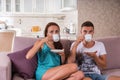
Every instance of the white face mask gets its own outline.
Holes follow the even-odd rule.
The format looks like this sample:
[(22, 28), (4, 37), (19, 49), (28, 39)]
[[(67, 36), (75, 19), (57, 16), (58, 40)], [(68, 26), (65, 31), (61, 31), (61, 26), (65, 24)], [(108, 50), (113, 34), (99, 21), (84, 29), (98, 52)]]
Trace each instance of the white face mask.
[(59, 34), (53, 34), (53, 40), (54, 42), (58, 42), (60, 39), (60, 38)]
[(92, 39), (92, 35), (90, 34), (86, 34), (85, 37), (85, 41), (90, 42)]

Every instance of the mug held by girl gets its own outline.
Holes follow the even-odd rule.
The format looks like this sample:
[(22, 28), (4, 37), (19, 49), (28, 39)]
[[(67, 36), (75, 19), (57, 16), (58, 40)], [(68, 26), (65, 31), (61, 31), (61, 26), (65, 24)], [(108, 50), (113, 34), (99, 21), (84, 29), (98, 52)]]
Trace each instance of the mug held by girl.
[(58, 42), (60, 39), (60, 38), (59, 34), (53, 34), (53, 40), (54, 42)]

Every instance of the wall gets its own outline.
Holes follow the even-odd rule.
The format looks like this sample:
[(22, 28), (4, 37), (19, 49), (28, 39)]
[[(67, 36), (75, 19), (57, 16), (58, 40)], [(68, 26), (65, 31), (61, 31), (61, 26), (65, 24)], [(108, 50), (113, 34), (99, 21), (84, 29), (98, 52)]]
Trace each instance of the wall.
[(97, 38), (105, 37), (110, 36), (119, 36), (120, 34), (120, 0), (78, 0), (78, 4), (77, 2), (78, 8), (78, 25), (79, 27), (78, 27), (80, 31), (80, 27), (82, 23), (87, 20), (92, 21), (94, 23), (95, 29), (95, 33), (94, 37)]

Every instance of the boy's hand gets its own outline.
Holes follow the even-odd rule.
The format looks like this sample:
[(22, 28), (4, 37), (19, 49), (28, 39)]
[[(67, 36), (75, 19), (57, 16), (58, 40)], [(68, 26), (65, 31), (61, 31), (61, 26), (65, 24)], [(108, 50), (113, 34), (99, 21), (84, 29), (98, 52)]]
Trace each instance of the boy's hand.
[(80, 35), (75, 42), (74, 46), (77, 46), (80, 42), (84, 40), (84, 36), (82, 35)]
[(96, 56), (97, 51), (93, 52), (86, 52), (84, 53), (93, 58), (95, 58), (97, 56), (97, 54)]

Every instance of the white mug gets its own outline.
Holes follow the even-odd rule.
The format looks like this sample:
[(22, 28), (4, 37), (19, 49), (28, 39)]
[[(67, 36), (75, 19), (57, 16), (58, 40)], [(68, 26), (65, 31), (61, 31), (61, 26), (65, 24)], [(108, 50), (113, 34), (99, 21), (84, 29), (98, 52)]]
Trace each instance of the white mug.
[(92, 35), (90, 34), (86, 34), (85, 37), (85, 41), (90, 42), (92, 39)]
[(60, 38), (59, 34), (53, 34), (53, 40), (54, 42), (58, 42), (60, 39)]

